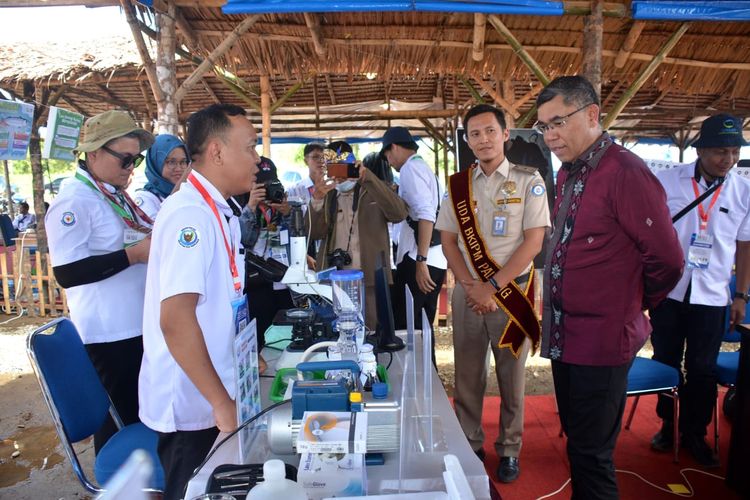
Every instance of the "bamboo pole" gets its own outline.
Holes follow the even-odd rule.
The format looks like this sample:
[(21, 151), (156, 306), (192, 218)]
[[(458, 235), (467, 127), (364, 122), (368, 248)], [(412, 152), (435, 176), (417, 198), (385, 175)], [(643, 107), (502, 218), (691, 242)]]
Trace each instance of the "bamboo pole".
[[(288, 90), (282, 97), (278, 99), (271, 105), (270, 112), (272, 114), (300, 89), (304, 86), (305, 80), (297, 83)], [(272, 90), (269, 84), (269, 91)], [(270, 97), (270, 91), (269, 94)]]
[(311, 34), (311, 37), (315, 51), (318, 56), (323, 57), (327, 54), (327, 49), (325, 45), (325, 40), (323, 37), (320, 24), (320, 19), (317, 14), (310, 13), (305, 13), (303, 14), (305, 22)]
[(477, 62), (484, 60), (484, 52), (487, 16), (485, 14), (475, 13), (474, 18), (473, 38), (472, 47), (472, 59)]
[(164, 97), (161, 92), (156, 74), (155, 68), (143, 39), (139, 25), (134, 12), (134, 8), (130, 0), (120, 0), (120, 3), (126, 16), (127, 21), (130, 27), (134, 40), (142, 61), (153, 93), (156, 98), (157, 103), (163, 102)]
[(194, 71), (180, 86), (177, 90), (175, 96), (175, 101), (180, 103), (183, 98), (209, 69), (216, 65), (216, 61), (225, 54), (244, 33), (246, 33), (256, 22), (261, 17), (255, 14), (244, 19), (216, 48), (212, 53), (208, 55)]
[(607, 129), (614, 121), (627, 104), (661, 63), (666, 56), (677, 43), (689, 28), (690, 23), (682, 23), (676, 32), (672, 34), (666, 43), (654, 57), (652, 61), (644, 69), (607, 114), (602, 124), (603, 128)]
[(157, 46), (156, 73), (158, 85), (163, 98), (157, 101), (157, 122), (156, 126), (158, 134), (167, 134), (178, 135), (179, 117), (178, 107), (180, 103), (176, 95), (177, 84), (175, 55), (176, 45), (176, 25), (175, 20), (178, 8), (171, 2), (166, 5), (167, 13), (157, 13), (156, 20), (159, 27)]
[(270, 87), (270, 79), (268, 75), (263, 75), (260, 77), (261, 95), (262, 130), (262, 140), (263, 156), (270, 157), (271, 131), (271, 122)]
[(516, 118), (520, 116), (520, 113), (513, 109), (512, 104), (502, 97), (499, 93), (495, 91), (489, 83), (485, 82), (482, 78), (478, 76), (474, 76), (474, 81), (486, 92), (490, 95), (495, 102), (499, 105), (509, 114)]
[(637, 41), (640, 36), (645, 25), (645, 21), (634, 21), (624, 41), (615, 58), (614, 64), (616, 68), (622, 68), (634, 49)]
[(458, 76), (458, 78), (464, 85), (468, 90), (477, 104), (483, 104), (486, 102), (481, 95), (471, 83), (468, 79), (463, 76)]
[(498, 32), (508, 43), (512, 47), (516, 54), (529, 68), (536, 76), (538, 80), (546, 86), (550, 80), (539, 64), (534, 59), (524, 48), (522, 44), (518, 40), (504, 24), (497, 15), (490, 15), (488, 18), (489, 21)]
[(598, 97), (601, 95), (602, 44), (603, 32), (603, 19), (602, 15), (603, 5), (603, 0), (591, 0), (591, 13), (584, 18), (583, 49), (583, 53), (582, 74), (587, 78), (594, 88)]

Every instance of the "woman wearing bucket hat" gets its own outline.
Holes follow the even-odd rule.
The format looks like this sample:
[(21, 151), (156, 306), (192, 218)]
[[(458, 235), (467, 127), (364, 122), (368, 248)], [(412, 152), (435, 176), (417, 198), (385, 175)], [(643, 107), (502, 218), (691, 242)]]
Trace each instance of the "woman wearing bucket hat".
[(172, 193), (175, 185), (179, 182), (186, 170), (190, 165), (190, 159), (185, 144), (178, 137), (168, 134), (159, 134), (155, 139), (153, 144), (148, 150), (146, 157), (146, 176), (148, 181), (143, 188), (137, 191), (134, 200), (137, 206), (141, 208), (150, 218), (155, 219), (163, 200)]
[[(750, 286), (750, 181), (732, 171), (739, 158), (740, 148), (749, 144), (743, 139), (742, 119), (725, 114), (708, 117), (702, 124), (699, 139), (692, 144), (697, 150), (697, 161), (656, 174), (667, 194), (667, 201), (686, 261), (684, 274), (667, 299), (651, 311), (653, 358), (680, 370), (684, 358), (685, 378), (681, 377), (678, 425), (683, 447), (704, 467), (719, 467), (719, 459), (705, 440), (706, 428), (710, 421), (717, 395), (716, 362), (726, 324), (726, 306), (730, 303), (730, 327), (742, 322), (749, 297), (747, 293)], [(672, 402), (660, 396), (656, 412), (663, 422), (662, 429), (651, 441), (652, 448), (658, 451), (669, 451), (673, 445), (675, 417)], [(736, 265), (736, 293), (730, 297), (729, 286), (733, 265)], [(709, 189), (705, 200), (684, 211)], [(678, 212), (685, 215), (675, 217)]]
[[(125, 425), (138, 421), (138, 400), (137, 383), (142, 355), (142, 316), (147, 262), (150, 244), (149, 234), (153, 221), (130, 198), (125, 191), (135, 168), (143, 159), (141, 152), (150, 147), (154, 140), (153, 135), (139, 127), (125, 111), (106, 111), (87, 120), (83, 128), (83, 138), (76, 150), (84, 154), (74, 177), (51, 203), (45, 219), (54, 274), (58, 282), (66, 291), (71, 317), (103, 384)], [(95, 452), (99, 450), (116, 429), (110, 417), (95, 435)]]

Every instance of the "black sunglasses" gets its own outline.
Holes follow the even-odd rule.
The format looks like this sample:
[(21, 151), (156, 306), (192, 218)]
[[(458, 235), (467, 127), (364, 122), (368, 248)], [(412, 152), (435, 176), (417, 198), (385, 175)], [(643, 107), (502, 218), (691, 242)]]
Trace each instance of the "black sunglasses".
[(121, 161), (121, 168), (125, 169), (129, 168), (132, 163), (136, 169), (141, 163), (145, 157), (141, 154), (135, 155), (128, 153), (123, 154), (115, 151), (106, 146), (102, 146), (102, 149), (111, 155), (117, 158)]

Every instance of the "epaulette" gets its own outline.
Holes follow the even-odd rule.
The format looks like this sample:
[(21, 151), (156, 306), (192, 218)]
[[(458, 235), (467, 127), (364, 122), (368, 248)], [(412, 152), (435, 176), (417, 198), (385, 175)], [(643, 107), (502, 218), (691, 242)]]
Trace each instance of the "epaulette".
[(534, 167), (515, 164), (511, 163), (511, 167), (515, 169), (528, 174), (533, 175), (536, 173), (538, 173), (538, 169)]

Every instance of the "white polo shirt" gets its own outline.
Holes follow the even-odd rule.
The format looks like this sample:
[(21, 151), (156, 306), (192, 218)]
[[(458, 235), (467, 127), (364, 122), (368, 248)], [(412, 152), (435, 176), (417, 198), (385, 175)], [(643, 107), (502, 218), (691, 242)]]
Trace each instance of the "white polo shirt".
[(138, 207), (150, 218), (155, 221), (157, 215), (160, 209), (163, 199), (150, 191), (142, 190), (138, 190), (133, 197), (133, 200)]
[(311, 178), (307, 177), (291, 186), (287, 191), (287, 199), (291, 202), (293, 198), (302, 202), (304, 210), (306, 206), (312, 198), (312, 193), (314, 189), (314, 184)]
[[(399, 195), (408, 205), (410, 218), (415, 221), (421, 220), (429, 220), (435, 224), (440, 196), (438, 183), (436, 177), (427, 164), (419, 155), (414, 154), (404, 163), (399, 172)], [(395, 260), (396, 265), (400, 264), (406, 254), (415, 260), (418, 254), (418, 247), (414, 232), (404, 220), (397, 230), (399, 235), (398, 248)], [(447, 261), (443, 254), (441, 244), (429, 248), (427, 256), (427, 265), (441, 269), (447, 269)]]
[[(708, 232), (714, 237), (708, 269), (692, 269), (687, 266), (681, 279), (667, 297), (682, 302), (689, 284), (691, 284), (690, 303), (713, 306), (724, 306), (731, 302), (728, 287), (735, 259), (736, 241), (750, 241), (750, 181), (730, 171), (726, 177), (716, 202), (709, 215)], [(666, 191), (668, 207), (672, 216), (696, 199), (692, 183), (695, 173), (695, 161), (693, 163), (658, 172), (657, 177)], [(699, 208), (695, 207), (674, 224), (686, 258), (692, 235), (699, 231)], [(703, 193), (709, 188), (702, 177), (699, 182), (699, 192)], [(713, 194), (702, 202), (704, 210), (708, 209)]]
[[(190, 182), (186, 182), (178, 192), (168, 197), (163, 203), (153, 231), (147, 279), (143, 323), (144, 354), (139, 379), (139, 418), (150, 428), (160, 432), (189, 431), (206, 429), (216, 426), (211, 406), (190, 380), (169, 352), (160, 327), (160, 307), (163, 300), (179, 294), (190, 293), (199, 295), (196, 314), (212, 364), (230, 396), (234, 399), (236, 393), (233, 354), (234, 324), (231, 302), (242, 295), (234, 290), (228, 255), (218, 221), (205, 200)], [(233, 248), (239, 276), (244, 278), (244, 260), (240, 254), (240, 229), (238, 220), (216, 188), (194, 170), (193, 175), (199, 180), (216, 204), (227, 239)]]
[[(107, 254), (124, 249), (124, 234), (127, 227), (124, 221), (117, 215), (101, 193), (74, 177), (66, 181), (65, 187), (51, 203), (45, 217), (45, 223), (52, 264), (58, 266), (72, 263), (88, 257)], [(139, 262), (108, 278), (94, 283), (67, 288), (66, 292), (71, 318), (85, 344), (112, 342), (132, 338), (141, 335), (144, 291), (147, 265)], [(79, 168), (78, 172), (92, 180), (87, 172)], [(104, 183), (105, 188), (114, 193), (116, 189)]]

